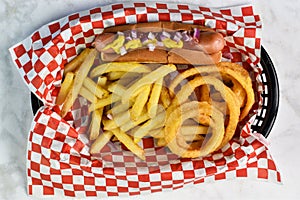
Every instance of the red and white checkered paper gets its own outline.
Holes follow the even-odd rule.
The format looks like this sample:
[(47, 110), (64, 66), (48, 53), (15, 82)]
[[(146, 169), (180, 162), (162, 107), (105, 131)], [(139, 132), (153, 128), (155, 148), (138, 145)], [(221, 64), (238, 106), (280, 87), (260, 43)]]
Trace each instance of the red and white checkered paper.
[(95, 196), (123, 196), (134, 195), (178, 189), (186, 185), (242, 177), (277, 182), (281, 182), (281, 178), (268, 149), (261, 140), (252, 133), (250, 127), (251, 121), (242, 129), (240, 137), (234, 139), (221, 150), (203, 158), (193, 159), (179, 159), (166, 148), (157, 148), (151, 138), (144, 139), (141, 144), (146, 152), (146, 162), (140, 160), (121, 146), (108, 144), (100, 154), (100, 159), (95, 159), (89, 154), (90, 142), (85, 132), (88, 122), (87, 101), (79, 96), (71, 111), (63, 120), (59, 115), (59, 108), (53, 104), (60, 87), (64, 65), (75, 57), (80, 50), (90, 46), (96, 35), (102, 32), (103, 28), (128, 23), (135, 23), (153, 21), (175, 21), (205, 25), (213, 28), (225, 36), (226, 44), (224, 51), (231, 52), (233, 56), (232, 62), (242, 63), (245, 67), (254, 69), (259, 60), (260, 55), (261, 23), (259, 16), (255, 15), (251, 6), (235, 7), (224, 9), (212, 9), (190, 5), (155, 3), (148, 3), (126, 3), (104, 6), (73, 14), (53, 22), (42, 27), (27, 38), (10, 49), (11, 56), (21, 75), (30, 90), (38, 96), (45, 104), (36, 114), (30, 131), (28, 145), (27, 175), (28, 179), (28, 193), (35, 196), (46, 195), (59, 195), (80, 197)]

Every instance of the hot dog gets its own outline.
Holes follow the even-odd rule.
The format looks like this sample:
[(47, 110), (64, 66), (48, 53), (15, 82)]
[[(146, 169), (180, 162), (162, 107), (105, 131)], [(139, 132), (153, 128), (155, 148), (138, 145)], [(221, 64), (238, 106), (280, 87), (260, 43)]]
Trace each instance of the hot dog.
[(222, 56), (221, 52), (225, 43), (222, 35), (207, 27), (196, 25), (186, 24), (174, 22), (153, 22), (149, 23), (130, 24), (111, 27), (104, 29), (103, 33), (97, 36), (93, 44), (97, 50), (101, 52), (101, 57), (103, 61), (118, 61), (127, 62), (131, 61), (151, 63), (162, 63), (183, 64), (206, 65), (220, 62)]

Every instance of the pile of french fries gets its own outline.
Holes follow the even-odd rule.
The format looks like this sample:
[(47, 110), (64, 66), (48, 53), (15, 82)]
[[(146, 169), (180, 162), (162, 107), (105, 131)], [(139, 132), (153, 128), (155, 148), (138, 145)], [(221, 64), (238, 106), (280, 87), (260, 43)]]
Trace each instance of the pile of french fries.
[(61, 106), (61, 116), (64, 117), (70, 110), (76, 98), (80, 95), (89, 101), (89, 111), (91, 118), (89, 129), (89, 137), (92, 142), (90, 153), (97, 154), (110, 141), (118, 141), (122, 143), (133, 153), (141, 159), (145, 161), (145, 151), (140, 145), (141, 139), (145, 137), (154, 137), (157, 146), (167, 146), (173, 153), (186, 158), (194, 158), (207, 155), (221, 148), (231, 140), (236, 130), (237, 124), (247, 116), (254, 102), (254, 93), (249, 73), (240, 65), (228, 62), (221, 62), (213, 66), (200, 66), (186, 69), (179, 74), (175, 65), (171, 64), (156, 64), (152, 63), (144, 64), (133, 62), (103, 62), (99, 59), (100, 63), (95, 67), (94, 64), (98, 54), (95, 49), (85, 49), (82, 53), (65, 66), (64, 73), (64, 80), (57, 98), (56, 103)]
[(141, 159), (145, 160), (145, 154), (139, 143), (143, 137), (150, 136), (157, 138), (157, 144), (163, 146), (165, 145), (163, 128), (166, 120), (166, 110), (171, 102), (171, 98), (167, 88), (165, 87), (164, 78), (172, 72), (176, 71), (176, 66), (171, 64), (163, 65), (147, 65), (134, 62), (117, 62), (103, 63), (93, 68), (94, 61), (98, 55), (96, 50), (87, 48), (81, 52), (78, 56), (65, 66), (64, 71), (64, 78), (56, 102), (58, 105), (62, 105), (61, 116), (64, 117), (70, 110), (76, 98), (80, 95), (89, 101), (89, 112), (91, 115), (91, 120), (89, 128), (89, 137), (93, 142), (89, 152), (93, 154), (99, 153), (104, 146), (111, 140), (123, 143), (127, 148)]

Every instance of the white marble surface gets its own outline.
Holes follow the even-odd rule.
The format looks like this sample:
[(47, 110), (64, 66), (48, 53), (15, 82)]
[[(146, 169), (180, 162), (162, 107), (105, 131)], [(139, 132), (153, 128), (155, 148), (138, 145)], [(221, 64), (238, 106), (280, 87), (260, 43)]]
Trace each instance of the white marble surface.
[[(274, 158), (282, 173), (283, 185), (245, 180), (223, 181), (212, 184), (202, 184), (166, 193), (158, 193), (142, 197), (145, 199), (193, 199), (197, 198), (210, 199), (296, 199), (300, 196), (299, 184), (300, 176), (299, 168), (300, 164), (299, 156), (300, 152), (300, 129), (299, 125), (300, 117), (300, 91), (297, 87), (300, 83), (300, 72), (298, 68), (300, 61), (299, 35), (300, 29), (298, 25), (300, 4), (297, 0), (282, 1), (278, 0), (268, 1), (257, 1), (252, 1), (255, 5), (263, 20), (263, 44), (271, 56), (276, 67), (279, 78), (281, 92), (279, 113), (274, 127), (268, 139), (271, 144), (270, 148)], [(0, 50), (0, 148), (0, 200), (16, 199), (34, 199), (26, 194), (26, 170), (25, 161), (27, 136), (33, 116), (30, 105), (30, 94), (11, 61), (7, 49), (14, 44), (25, 38), (35, 30), (44, 24), (74, 12), (91, 8), (100, 4), (105, 4), (110, 1), (91, 0), (87, 1), (71, 0), (47, 0), (43, 1), (35, 0), (0, 0), (0, 41), (1, 45)], [(238, 4), (249, 1), (242, 0), (226, 1), (217, 0), (206, 3), (199, 0), (200, 4), (220, 6)], [(197, 3), (197, 1), (186, 0), (180, 2), (190, 2)], [(141, 199), (137, 196), (130, 199)]]

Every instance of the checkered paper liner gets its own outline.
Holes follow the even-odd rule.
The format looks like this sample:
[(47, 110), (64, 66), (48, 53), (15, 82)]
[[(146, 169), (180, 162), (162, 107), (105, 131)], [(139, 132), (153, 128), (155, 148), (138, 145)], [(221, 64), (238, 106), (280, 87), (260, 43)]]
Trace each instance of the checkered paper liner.
[(223, 52), (229, 52), (233, 55), (232, 62), (240, 63), (249, 70), (253, 71), (256, 77), (260, 70), (256, 66), (259, 62), (260, 54), (261, 22), (259, 16), (255, 15), (251, 6), (235, 7), (224, 9), (212, 9), (190, 5), (155, 3), (123, 3), (100, 7), (76, 13), (53, 22), (42, 27), (27, 38), (10, 49), (11, 56), (21, 75), (30, 90), (38, 96), (45, 104), (37, 113), (34, 118), (29, 135), (27, 161), (28, 194), (37, 196), (44, 195), (56, 195), (80, 197), (95, 196), (123, 196), (134, 195), (178, 189), (188, 185), (240, 177), (277, 182), (281, 182), (280, 174), (263, 140), (252, 132), (250, 126), (255, 116), (251, 118), (241, 131), (240, 137), (234, 139), (222, 149), (204, 158), (192, 159), (180, 159), (175, 156), (166, 148), (157, 148), (151, 138), (145, 138), (140, 145), (146, 150), (146, 162), (140, 160), (122, 146), (107, 144), (97, 160), (89, 154), (90, 142), (85, 133), (88, 123), (87, 101), (80, 97), (76, 100), (71, 112), (63, 119), (59, 116), (59, 107), (54, 105), (61, 83), (64, 65), (75, 57), (81, 49), (91, 46), (96, 35), (102, 32), (103, 28), (128, 23), (136, 23), (152, 21), (177, 21), (204, 25), (212, 28), (225, 35), (226, 45)]

